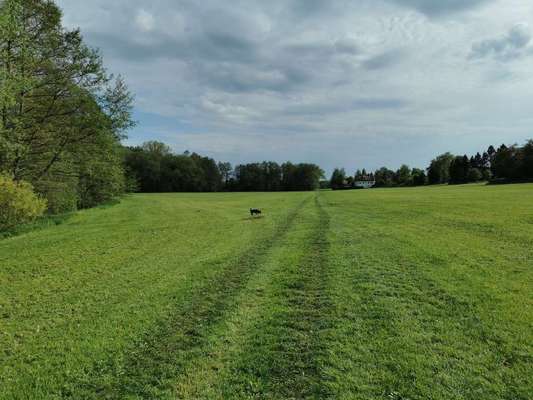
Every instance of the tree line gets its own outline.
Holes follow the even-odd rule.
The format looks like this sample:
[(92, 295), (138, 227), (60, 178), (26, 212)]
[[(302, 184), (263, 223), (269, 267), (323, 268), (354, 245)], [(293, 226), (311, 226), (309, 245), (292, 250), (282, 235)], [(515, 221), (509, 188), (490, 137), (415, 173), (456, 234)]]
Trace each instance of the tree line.
[(368, 173), (364, 170), (358, 171), (352, 176), (348, 176), (343, 168), (335, 168), (328, 185), (334, 190), (355, 188), (356, 182), (363, 180), (369, 180), (375, 182), (375, 187), (391, 187), (418, 186), (438, 184), (460, 184), (484, 181), (494, 183), (533, 182), (533, 140), (528, 140), (524, 146), (515, 145), (509, 146), (503, 144), (497, 149), (491, 145), (485, 152), (479, 152), (474, 155), (454, 155), (448, 152), (440, 155), (433, 159), (427, 169), (411, 168), (405, 164), (395, 171), (382, 167), (374, 172)]
[(62, 12), (52, 0), (1, 0), (0, 5), (0, 229), (37, 216), (45, 210), (54, 214), (96, 206), (129, 191), (156, 192), (211, 192), (223, 190), (244, 191), (312, 190), (318, 187), (322, 172), (317, 165), (267, 162), (232, 166), (195, 153), (174, 154), (166, 144), (151, 141), (136, 147), (122, 146), (127, 131), (135, 125), (132, 116), (133, 96), (122, 79), (108, 74), (98, 51), (86, 45), (79, 30), (68, 30), (61, 25)]
[(128, 129), (134, 125), (131, 115), (133, 97), (120, 77), (115, 78), (107, 73), (98, 52), (84, 44), (80, 30), (68, 30), (61, 26), (61, 11), (52, 1), (38, 0), (5, 0), (0, 3), (0, 172), (14, 182), (28, 182), (40, 196), (46, 199), (48, 209), (53, 212), (62, 212), (99, 204), (123, 192), (125, 188), (121, 142)]
[(280, 164), (270, 161), (266, 161), (259, 163), (239, 164), (233, 168), (229, 162), (217, 162), (211, 158), (192, 153), (175, 154), (168, 145), (155, 141), (149, 141), (140, 146), (125, 148), (125, 167), (128, 185), (133, 190), (144, 192), (205, 192), (228, 191), (304, 191), (317, 189), (324, 172), (317, 165), (304, 163), (296, 164), (288, 162)]
[(372, 172), (362, 170), (349, 177), (343, 169), (335, 169), (330, 181), (323, 181), (323, 170), (316, 164), (286, 162), (282, 164), (270, 161), (242, 164), (236, 166), (194, 153), (175, 154), (166, 144), (152, 141), (139, 146), (127, 147), (122, 144), (128, 130), (135, 125), (132, 115), (133, 96), (122, 79), (108, 74), (98, 51), (86, 45), (79, 30), (67, 30), (61, 24), (61, 10), (50, 0), (2, 0), (0, 4), (0, 228), (13, 225), (19, 220), (33, 218), (46, 209), (51, 213), (61, 213), (102, 204), (128, 191), (155, 192), (274, 191), (305, 191), (330, 186), (335, 189), (351, 188), (360, 180), (374, 180), (377, 187), (414, 186), (429, 184), (464, 183), (486, 180), (497, 182), (533, 181), (533, 140), (522, 146), (490, 146), (487, 151), (470, 156), (455, 156), (447, 152), (435, 158), (426, 170), (412, 169), (405, 164), (395, 171), (384, 167)]

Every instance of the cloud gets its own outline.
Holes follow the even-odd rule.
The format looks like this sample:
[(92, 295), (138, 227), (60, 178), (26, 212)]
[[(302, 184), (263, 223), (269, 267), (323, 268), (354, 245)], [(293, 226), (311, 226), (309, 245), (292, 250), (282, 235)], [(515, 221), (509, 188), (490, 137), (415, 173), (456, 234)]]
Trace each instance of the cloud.
[(396, 64), (404, 57), (404, 52), (398, 49), (394, 49), (377, 55), (370, 58), (363, 62), (363, 67), (369, 70), (378, 70), (387, 68)]
[(393, 3), (403, 6), (413, 8), (429, 16), (440, 16), (458, 12), (474, 8), (484, 4), (487, 4), (495, 0), (387, 0)]
[(287, 115), (298, 115), (302, 116), (311, 115), (315, 116), (322, 115), (345, 113), (361, 111), (371, 111), (398, 110), (407, 107), (408, 103), (406, 100), (397, 98), (360, 98), (343, 102), (328, 103), (324, 102), (290, 106), (284, 109), (283, 113)]
[(360, 53), (361, 51), (360, 47), (356, 40), (347, 38), (342, 38), (344, 39), (340, 39), (335, 42), (335, 48), (337, 52), (345, 54), (350, 54), (355, 55)]
[(533, 54), (532, 49), (530, 45), (533, 38), (528, 24), (517, 24), (510, 29), (506, 34), (497, 38), (487, 39), (474, 43), (469, 57), (472, 59), (483, 59), (492, 58), (504, 62), (516, 59), (524, 56)]
[(136, 16), (135, 21), (140, 30), (146, 32), (152, 31), (154, 29), (155, 21), (153, 15), (143, 9), (139, 9)]
[[(423, 167), (431, 156), (449, 150), (462, 153), (478, 150), (491, 142), (517, 142), (530, 135), (531, 120), (528, 102), (533, 86), (533, 56), (529, 27), (533, 22), (533, 3), (525, 0), (330, 0), (235, 0), (229, 3), (221, 0), (156, 0), (147, 5), (146, 0), (55, 0), (64, 8), (67, 26), (80, 28), (88, 44), (100, 48), (109, 71), (123, 74), (136, 96), (136, 113), (141, 124), (131, 132), (129, 143), (139, 143), (150, 138), (170, 142), (179, 152), (188, 149), (233, 162), (267, 159), (317, 162), (327, 170), (339, 164), (351, 168), (409, 165)], [(524, 25), (515, 26), (516, 21), (525, 21)]]

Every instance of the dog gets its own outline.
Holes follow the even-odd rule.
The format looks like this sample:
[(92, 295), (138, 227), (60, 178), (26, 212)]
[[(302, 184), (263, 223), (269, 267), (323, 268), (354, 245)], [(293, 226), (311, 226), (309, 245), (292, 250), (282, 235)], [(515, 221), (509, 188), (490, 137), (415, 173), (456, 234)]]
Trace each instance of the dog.
[(262, 213), (262, 211), (260, 209), (252, 208), (251, 207), (250, 212), (251, 216), (253, 217), (255, 215), (261, 215)]

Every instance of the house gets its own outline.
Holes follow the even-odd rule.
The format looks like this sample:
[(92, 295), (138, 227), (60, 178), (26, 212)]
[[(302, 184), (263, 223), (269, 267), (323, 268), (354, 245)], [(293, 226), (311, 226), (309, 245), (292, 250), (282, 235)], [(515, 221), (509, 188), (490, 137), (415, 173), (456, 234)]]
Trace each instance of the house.
[(374, 176), (370, 175), (363, 175), (365, 176), (360, 176), (355, 180), (354, 185), (355, 188), (366, 189), (368, 189), (374, 187), (376, 183)]

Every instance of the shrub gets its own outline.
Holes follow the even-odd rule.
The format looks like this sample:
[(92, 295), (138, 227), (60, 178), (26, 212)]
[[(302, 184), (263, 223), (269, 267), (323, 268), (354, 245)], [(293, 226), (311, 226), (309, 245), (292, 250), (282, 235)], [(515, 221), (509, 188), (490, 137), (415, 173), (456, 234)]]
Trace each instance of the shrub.
[(483, 178), (481, 178), (485, 181), (491, 181), (493, 177), (491, 172), (490, 169), (484, 169), (482, 172)]
[(471, 168), (468, 172), (467, 178), (469, 182), (477, 182), (482, 180), (483, 179), (483, 175), (481, 171), (477, 168)]
[(47, 180), (42, 180), (37, 184), (35, 190), (47, 199), (48, 211), (49, 213), (54, 215), (76, 211), (79, 200), (76, 183), (78, 182), (68, 180), (64, 182)]
[(8, 230), (20, 224), (30, 222), (43, 214), (46, 209), (46, 201), (40, 198), (34, 193), (31, 185), (26, 182), (16, 182), (11, 178), (4, 175), (0, 175), (0, 231)]

